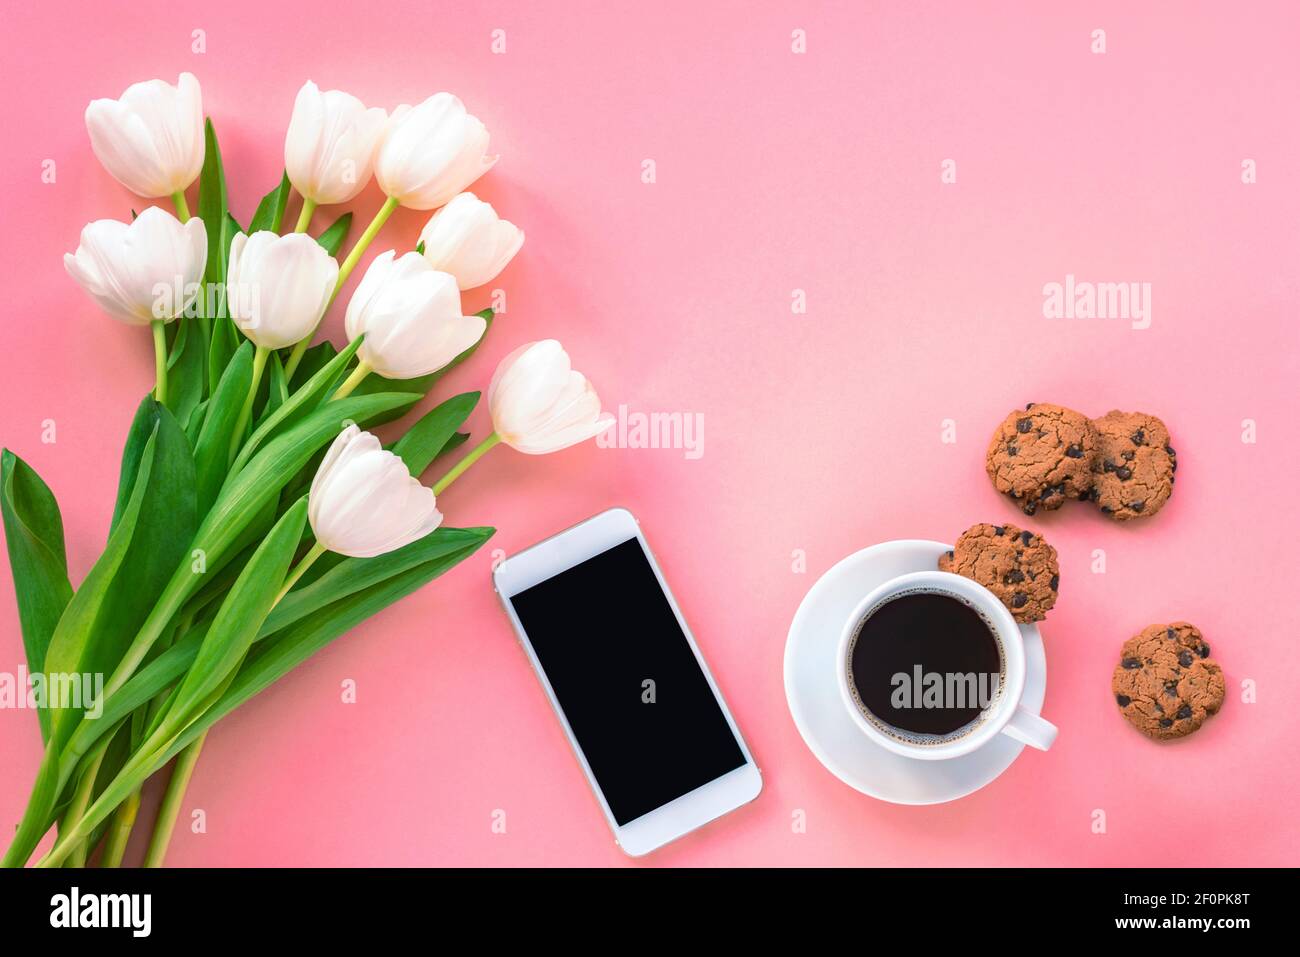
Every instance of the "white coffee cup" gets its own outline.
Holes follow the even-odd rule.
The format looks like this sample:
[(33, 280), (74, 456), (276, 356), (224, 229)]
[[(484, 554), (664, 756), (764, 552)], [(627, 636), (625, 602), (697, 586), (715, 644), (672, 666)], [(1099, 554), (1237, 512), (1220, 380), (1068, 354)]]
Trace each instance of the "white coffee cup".
[[(1026, 661), (1023, 637), (1010, 612), (995, 595), (978, 583), (958, 575), (934, 570), (906, 574), (885, 582), (861, 600), (846, 621), (837, 650), (837, 679), (844, 705), (863, 734), (881, 746), (906, 757), (928, 760), (953, 758), (973, 752), (1001, 733), (1039, 750), (1048, 750), (1057, 736), (1057, 727), (1021, 705), (1025, 687)], [(990, 627), (999, 646), (1004, 668), (998, 687), (984, 711), (964, 728), (931, 741), (924, 736), (907, 733), (889, 734), (874, 722), (888, 726), (882, 718), (869, 719), (853, 693), (850, 658), (854, 640), (863, 622), (885, 604), (905, 594), (944, 594), (973, 608)]]

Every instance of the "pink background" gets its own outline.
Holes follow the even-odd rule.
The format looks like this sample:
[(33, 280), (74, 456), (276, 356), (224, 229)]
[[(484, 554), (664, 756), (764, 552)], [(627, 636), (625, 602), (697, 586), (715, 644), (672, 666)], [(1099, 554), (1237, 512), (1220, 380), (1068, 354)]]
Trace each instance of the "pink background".
[[(6, 292), (0, 438), (42, 473), (62, 502), (74, 582), (89, 568), (107, 533), (121, 443), (136, 403), (153, 382), (149, 336), (101, 316), (62, 271), (83, 222), (140, 208), (93, 160), (81, 119), (85, 103), (148, 77), (195, 72), (221, 137), (235, 214), (243, 221), (279, 176), (283, 133), (297, 87), (308, 78), (390, 108), (448, 88), (488, 124), (502, 161), (475, 189), (528, 232), (523, 253), (501, 278), (509, 309), (475, 360), (452, 375), (439, 394), (484, 386), (497, 360), (524, 340), (558, 336), (611, 407), (704, 414), (705, 454), (583, 447), (540, 459), (497, 450), (441, 500), (450, 523), (498, 525), (489, 549), (336, 643), (211, 734), (170, 853), (171, 864), (625, 865), (488, 584), (493, 548), (512, 552), (614, 503), (638, 513), (767, 778), (759, 801), (637, 865), (1153, 865), (1297, 863), (1295, 532), (1298, 232), (1300, 228), (1299, 15), (1294, 4), (1015, 4), (381, 3), (362, 12), (355, 4), (168, 3), (111, 11), (94, 2), (9, 8), (3, 45), (0, 268)], [(974, 521), (1022, 521), (983, 476), (984, 444), (1004, 413), (1029, 401), (1153, 411), (1169, 422), (1181, 464), (1176, 496), (1158, 518), (1121, 527), (1077, 505), (1027, 521), (1061, 550), (1062, 598), (1044, 626), (1050, 677), (1044, 714), (1062, 729), (1050, 754), (1027, 753), (985, 790), (946, 807), (895, 807), (855, 793), (822, 768), (800, 740), (785, 703), (781, 660), (791, 615), (818, 575), (850, 551), (893, 537), (952, 539)], [(1121, 642), (1147, 624), (1184, 617), (1202, 627), (1229, 679), (1224, 711), (1191, 739), (1160, 747), (1128, 728), (1110, 699), (1109, 679)], [(1044, 319), (1041, 287), (1070, 273), (1082, 280), (1151, 282), (1153, 325)], [(34, 715), (0, 710), (0, 823), (16, 822), (40, 753)], [(16, 671), (23, 654), (8, 574), (0, 585), (0, 670)], [(410, 248), (426, 215), (401, 210), (373, 249)], [(373, 186), (354, 204), (364, 221), (381, 202)], [(207, 834), (186, 828), (193, 807), (207, 812)], [(340, 702), (342, 680), (357, 681), (358, 703)], [(1089, 52), (1093, 29), (1106, 30), (1107, 53)], [(1242, 419), (1257, 421), (1258, 443), (1242, 443)], [(791, 53), (792, 30), (806, 30), (807, 54)], [(1257, 162), (1258, 183), (1242, 184), (1242, 160)], [(1093, 809), (1107, 812), (1107, 834), (1091, 833)], [(191, 53), (192, 30), (206, 30), (207, 53)], [(957, 183), (940, 183), (943, 160), (956, 161)], [(491, 53), (492, 30), (506, 31), (507, 53)], [(806, 290), (807, 314), (791, 313), (794, 289)], [(1257, 682), (1258, 704), (1240, 701), (1245, 679)], [(1091, 573), (1092, 550), (1106, 550), (1106, 573)], [(956, 421), (957, 442), (940, 442), (943, 419)], [(642, 160), (656, 161), (657, 183), (641, 182)], [(807, 573), (791, 572), (794, 549), (807, 552)], [(40, 181), (45, 159), (57, 162), (57, 183)], [(57, 443), (41, 444), (45, 419), (56, 421)], [(327, 329), (341, 343), (340, 308)]]

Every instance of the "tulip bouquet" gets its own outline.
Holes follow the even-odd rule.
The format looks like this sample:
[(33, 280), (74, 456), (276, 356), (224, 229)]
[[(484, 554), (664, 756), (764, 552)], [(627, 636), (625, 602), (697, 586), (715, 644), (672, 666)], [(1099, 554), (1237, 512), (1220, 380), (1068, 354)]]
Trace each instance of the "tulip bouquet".
[[(109, 536), (102, 554), (75, 591), (69, 581), (58, 503), (35, 471), (7, 449), (3, 454), (0, 500), (31, 684), (45, 750), (27, 807), (2, 863), (21, 867), (52, 827), (58, 836), (40, 866), (119, 865), (136, 819), (143, 782), (172, 764), (144, 863), (161, 864), (188, 781), (211, 726), (338, 636), (467, 558), (494, 532), (490, 527), (445, 527), (436, 497), (497, 443), (531, 454), (552, 452), (593, 437), (611, 424), (594, 391), (554, 339), (522, 345), (500, 363), (487, 390), (493, 432), (427, 487), (419, 477), (468, 438), (460, 429), (479, 398), (477, 391), (446, 398), (387, 447), (365, 427), (400, 418), (420, 401), (443, 373), (472, 354), (492, 323), (492, 310), (462, 315), (461, 293), (491, 281), (520, 250), (524, 234), (465, 189), (492, 166), (486, 128), (447, 92), (387, 114), (345, 93), (304, 85), (295, 101), (285, 143), (285, 174), (244, 227), (232, 216), (214, 125), (204, 118), (197, 79), (184, 73), (175, 87), (158, 80), (132, 85), (119, 100), (95, 100), (85, 111), (91, 146), (111, 175), (141, 198), (172, 200), (177, 215), (151, 205), (128, 223), (103, 219), (84, 227), (78, 249), (64, 258), (68, 273), (111, 317), (152, 330), (157, 375), (127, 434)], [(398, 206), (434, 212), (414, 251), (388, 250), (374, 258), (345, 308), (346, 347), (311, 342), (314, 331), (363, 255)], [(351, 215), (311, 235), (316, 210), (355, 198), (373, 176), (388, 199), (340, 263)], [(293, 230), (284, 230), (289, 199), (296, 190), (303, 202)], [(78, 695), (76, 677), (96, 675), (93, 695)], [(191, 217), (185, 192), (198, 180), (197, 214)]]

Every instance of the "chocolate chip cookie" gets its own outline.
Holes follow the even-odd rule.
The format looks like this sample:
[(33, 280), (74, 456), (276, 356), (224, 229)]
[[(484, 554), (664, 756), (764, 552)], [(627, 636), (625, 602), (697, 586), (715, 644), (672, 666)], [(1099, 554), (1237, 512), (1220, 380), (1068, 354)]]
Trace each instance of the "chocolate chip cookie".
[(1188, 622), (1180, 621), (1165, 625), (1151, 625), (1125, 643), (1112, 678), (1112, 691), (1124, 717), (1141, 732), (1154, 739), (1161, 740), (1183, 737), (1199, 729), (1208, 716), (1218, 712), (1225, 698), (1225, 680), (1220, 666), (1210, 657), (1210, 648), (1197, 628)]
[(1033, 515), (1040, 509), (1058, 509), (1066, 500), (1087, 498), (1091, 493), (1097, 450), (1097, 436), (1091, 421), (1080, 413), (1063, 407), (1044, 403), (1030, 403), (1025, 410), (1010, 413), (994, 433), (986, 454), (986, 469), (996, 489), (1012, 497), (1026, 514)]
[(938, 562), (939, 570), (958, 574), (984, 585), (1005, 604), (1016, 621), (1026, 623), (1042, 620), (1055, 603), (1059, 586), (1059, 572), (1056, 550), (1038, 534), (1009, 525), (976, 524), (963, 533), (952, 550), (942, 555)]
[(1177, 465), (1175, 451), (1164, 423), (1155, 416), (1140, 412), (1128, 413), (1116, 410), (1094, 421), (1098, 442), (1098, 454), (1094, 464), (1094, 490), (1092, 496), (1104, 513), (1119, 521), (1151, 516), (1162, 508), (1172, 493)]

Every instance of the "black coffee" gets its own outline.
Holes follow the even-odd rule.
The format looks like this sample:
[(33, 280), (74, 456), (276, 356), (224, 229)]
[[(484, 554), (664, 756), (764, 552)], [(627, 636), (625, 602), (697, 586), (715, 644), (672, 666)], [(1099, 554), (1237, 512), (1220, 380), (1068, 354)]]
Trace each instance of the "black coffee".
[(860, 704), (883, 724), (915, 734), (949, 736), (977, 719), (999, 689), (1003, 667), (1000, 645), (989, 624), (976, 609), (955, 597), (935, 592), (917, 592), (900, 595), (875, 608), (863, 622), (850, 648), (849, 674)]

